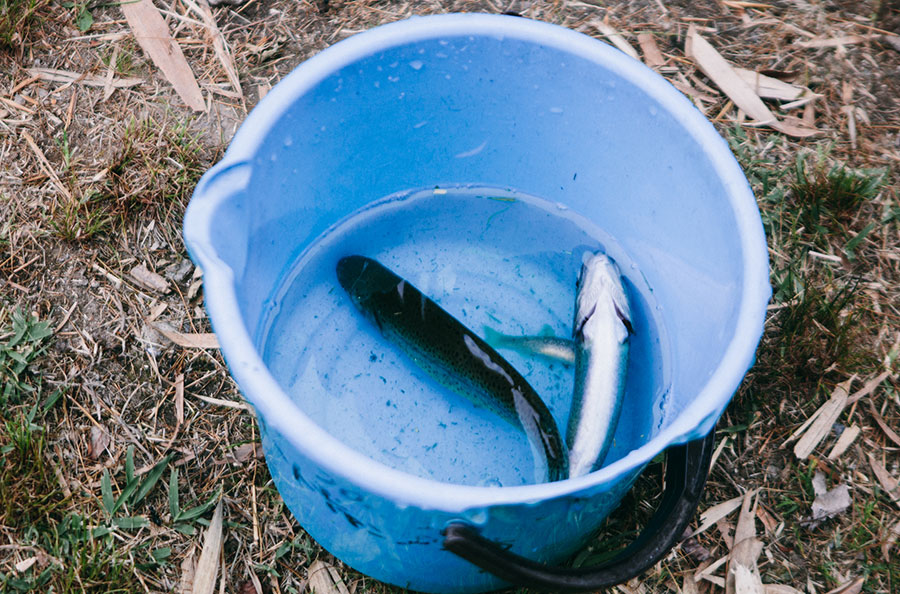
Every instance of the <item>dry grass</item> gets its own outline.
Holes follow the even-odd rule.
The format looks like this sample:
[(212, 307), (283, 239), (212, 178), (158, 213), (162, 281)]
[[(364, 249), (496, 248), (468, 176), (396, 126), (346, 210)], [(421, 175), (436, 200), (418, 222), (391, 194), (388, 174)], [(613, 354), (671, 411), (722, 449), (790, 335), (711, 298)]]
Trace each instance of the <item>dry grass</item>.
[[(180, 218), (198, 175), (218, 158), (246, 111), (299, 61), (356, 32), (417, 13), (512, 10), (600, 37), (613, 28), (636, 50), (638, 33), (650, 33), (664, 56), (658, 71), (682, 88), (730, 141), (757, 194), (768, 234), (775, 296), (757, 362), (719, 425), (719, 451), (701, 510), (758, 488), (756, 534), (764, 549), (757, 562), (762, 581), (820, 594), (846, 583), (870, 593), (900, 592), (900, 546), (890, 544), (900, 516), (883, 479), (900, 477), (900, 446), (888, 432), (900, 426), (900, 395), (896, 373), (900, 344), (900, 48), (882, 34), (899, 30), (900, 8), (896, 2), (780, 2), (628, 0), (603, 8), (592, 2), (397, 2), (262, 0), (212, 10), (242, 83), (238, 94), (196, 15), (180, 0), (159, 1), (209, 104), (209, 113), (190, 113), (137, 46), (117, 7), (76, 1), (67, 5), (0, 0), (0, 567), (0, 591), (184, 592), (200, 554), (215, 498), (222, 492), (225, 516), (223, 564), (225, 592), (301, 592), (316, 560), (336, 565), (352, 591), (395, 592), (344, 567), (310, 540), (286, 510), (259, 456), (257, 430), (217, 352), (175, 347), (153, 328), (161, 321), (182, 332), (208, 332), (200, 292), (180, 238)], [(778, 116), (801, 115), (822, 134), (801, 140), (745, 124), (731, 102), (685, 55), (683, 45), (690, 23), (733, 65), (788, 77), (822, 95), (811, 105)], [(725, 581), (725, 567), (709, 567), (732, 550), (737, 511), (677, 548), (653, 570), (622, 588), (627, 592), (716, 592)], [(573, 561), (590, 564), (637, 530), (658, 492), (658, 468), (652, 466), (591, 548)], [(833, 395), (836, 385), (856, 376), (851, 393), (876, 376), (883, 380), (846, 408), (810, 457), (796, 458), (788, 438)], [(848, 485), (853, 504), (829, 520), (810, 521), (816, 472), (824, 473), (827, 486)], [(860, 432), (843, 455), (827, 458), (842, 429)], [(139, 264), (167, 281), (161, 291), (129, 274)], [(36, 66), (76, 73), (67, 83), (34, 75)]]

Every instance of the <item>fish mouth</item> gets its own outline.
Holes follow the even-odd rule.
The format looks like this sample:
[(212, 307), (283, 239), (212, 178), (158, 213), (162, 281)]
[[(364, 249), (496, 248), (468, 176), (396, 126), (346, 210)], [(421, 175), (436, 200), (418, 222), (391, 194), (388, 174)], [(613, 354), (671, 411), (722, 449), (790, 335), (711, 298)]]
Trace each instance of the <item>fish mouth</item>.
[(353, 287), (360, 278), (368, 265), (368, 258), (357, 255), (352, 255), (340, 259), (336, 267), (336, 271), (339, 283), (348, 293), (352, 295), (356, 294)]

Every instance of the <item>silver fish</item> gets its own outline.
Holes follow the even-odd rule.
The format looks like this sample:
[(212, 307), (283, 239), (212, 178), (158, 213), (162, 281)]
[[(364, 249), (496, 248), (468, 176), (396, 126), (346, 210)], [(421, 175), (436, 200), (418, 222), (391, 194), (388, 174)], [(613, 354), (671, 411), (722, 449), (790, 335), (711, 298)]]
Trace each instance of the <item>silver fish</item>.
[(575, 383), (566, 439), (569, 450), (570, 477), (577, 477), (591, 472), (601, 466), (611, 445), (621, 410), (625, 384), (630, 335), (633, 331), (630, 308), (619, 269), (607, 255), (586, 253), (578, 279), (573, 332), (575, 343)]
[(511, 350), (528, 355), (537, 355), (553, 361), (557, 361), (569, 366), (575, 364), (575, 343), (570, 339), (546, 335), (520, 336), (504, 334), (484, 325), (484, 340), (495, 349)]

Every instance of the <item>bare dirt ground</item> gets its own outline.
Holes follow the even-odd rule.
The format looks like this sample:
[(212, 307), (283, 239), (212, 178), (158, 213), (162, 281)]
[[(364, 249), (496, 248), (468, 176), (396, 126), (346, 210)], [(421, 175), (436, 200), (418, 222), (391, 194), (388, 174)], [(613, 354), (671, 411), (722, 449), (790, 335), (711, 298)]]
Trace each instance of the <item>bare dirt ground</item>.
[[(769, 237), (774, 297), (758, 361), (718, 426), (718, 449), (701, 511), (712, 512), (702, 532), (686, 540), (653, 569), (619, 589), (623, 592), (735, 592), (735, 543), (752, 532), (755, 554), (741, 557), (744, 592), (900, 592), (900, 397), (896, 361), (900, 352), (900, 37), (900, 4), (895, 1), (794, 0), (753, 2), (740, 0), (581, 2), (400, 2), (261, 0), (211, 9), (241, 84), (236, 89), (193, 2), (155, 1), (199, 83), (206, 109), (191, 111), (137, 43), (119, 5), (38, 2), (0, 4), (0, 10), (23, 15), (0, 31), (0, 403), (0, 591), (191, 592), (205, 567), (200, 558), (214, 506), (221, 492), (224, 520), (217, 592), (302, 592), (316, 582), (318, 591), (397, 592), (351, 570), (312, 543), (287, 510), (271, 483), (258, 446), (258, 431), (216, 349), (190, 347), (183, 336), (210, 332), (202, 304), (202, 278), (189, 261), (180, 234), (181, 217), (199, 175), (220, 157), (239, 123), (265, 93), (302, 60), (354, 33), (412, 15), (455, 11), (516, 12), (609, 41), (622, 41), (651, 63), (638, 34), (649, 34), (662, 55), (655, 68), (688, 95), (728, 139), (755, 189)], [(754, 125), (684, 50), (691, 24), (733, 66), (769, 74), (820, 94), (817, 100), (792, 107), (767, 99), (778, 118), (806, 123), (820, 133), (802, 139)], [(653, 465), (592, 547), (571, 561), (588, 565), (626, 540), (646, 518), (658, 493), (659, 466)], [(806, 456), (794, 454), (804, 423), (829, 402), (835, 414)], [(310, 570), (334, 566), (326, 581)]]

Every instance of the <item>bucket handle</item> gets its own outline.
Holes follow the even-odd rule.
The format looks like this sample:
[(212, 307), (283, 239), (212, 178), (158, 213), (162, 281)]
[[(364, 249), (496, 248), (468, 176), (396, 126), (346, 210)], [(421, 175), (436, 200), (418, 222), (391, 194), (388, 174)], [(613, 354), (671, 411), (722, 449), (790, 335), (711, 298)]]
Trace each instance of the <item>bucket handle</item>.
[(463, 522), (452, 522), (443, 531), (445, 549), (512, 584), (542, 591), (565, 592), (588, 592), (610, 587), (625, 582), (649, 569), (680, 541), (685, 530), (694, 515), (708, 475), (715, 439), (714, 427), (706, 437), (670, 447), (666, 450), (665, 488), (660, 506), (639, 536), (613, 558), (596, 566), (581, 568), (570, 568), (537, 563), (510, 552), (507, 547), (481, 536), (476, 528)]

